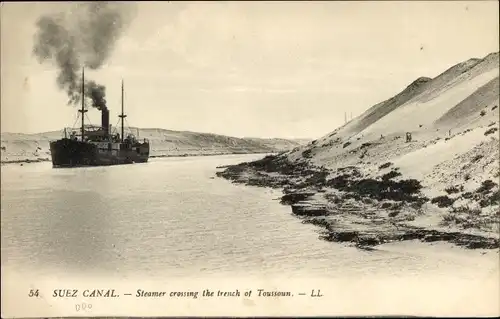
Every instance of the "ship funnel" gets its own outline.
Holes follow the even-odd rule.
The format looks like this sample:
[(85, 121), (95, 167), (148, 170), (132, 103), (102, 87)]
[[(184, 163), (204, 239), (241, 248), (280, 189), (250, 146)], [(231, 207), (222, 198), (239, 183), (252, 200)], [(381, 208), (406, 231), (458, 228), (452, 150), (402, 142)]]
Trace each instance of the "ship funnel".
[(102, 110), (101, 108), (101, 126), (107, 136), (109, 133), (109, 111), (107, 108), (103, 108)]

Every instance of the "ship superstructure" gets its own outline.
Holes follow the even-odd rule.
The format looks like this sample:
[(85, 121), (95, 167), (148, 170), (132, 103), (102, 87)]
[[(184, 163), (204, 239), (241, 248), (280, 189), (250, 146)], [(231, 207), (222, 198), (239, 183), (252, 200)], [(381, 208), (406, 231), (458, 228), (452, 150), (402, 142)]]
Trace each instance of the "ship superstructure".
[(149, 160), (150, 146), (148, 139), (140, 140), (132, 134), (128, 134), (125, 138), (124, 125), (124, 120), (126, 116), (124, 113), (124, 85), (122, 80), (121, 95), (121, 113), (119, 117), (121, 120), (121, 133), (112, 133), (111, 126), (109, 122), (109, 110), (105, 105), (100, 108), (101, 114), (101, 126), (95, 126), (85, 125), (85, 114), (88, 110), (85, 107), (85, 102), (84, 71), (82, 71), (82, 96), (81, 100), (82, 104), (79, 111), (81, 116), (81, 123), (80, 132), (73, 131), (69, 135), (65, 128), (63, 139), (50, 142), (50, 148), (53, 166), (54, 168), (63, 167), (94, 166), (115, 165), (137, 163), (144, 163)]

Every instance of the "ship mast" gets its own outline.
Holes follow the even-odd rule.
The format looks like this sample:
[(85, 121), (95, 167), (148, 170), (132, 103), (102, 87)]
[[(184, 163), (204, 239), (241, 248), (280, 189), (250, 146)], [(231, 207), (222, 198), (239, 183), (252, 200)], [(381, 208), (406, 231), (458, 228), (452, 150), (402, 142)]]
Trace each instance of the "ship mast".
[(124, 119), (126, 116), (124, 113), (124, 82), (122, 78), (121, 95), (121, 115), (118, 116), (121, 118), (121, 142), (125, 141), (124, 140)]
[(81, 99), (81, 103), (82, 103), (80, 112), (82, 117), (81, 122), (81, 137), (82, 143), (84, 140), (84, 113), (88, 111), (86, 110), (85, 109), (85, 89), (84, 82), (85, 84), (84, 72), (84, 68), (82, 68), (82, 86)]

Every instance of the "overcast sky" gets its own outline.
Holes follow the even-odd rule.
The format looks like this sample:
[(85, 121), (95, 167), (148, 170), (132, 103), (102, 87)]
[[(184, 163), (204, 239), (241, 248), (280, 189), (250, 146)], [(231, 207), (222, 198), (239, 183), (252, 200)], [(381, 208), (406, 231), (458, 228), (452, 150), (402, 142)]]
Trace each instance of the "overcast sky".
[[(326, 134), (344, 123), (344, 113), (358, 115), (373, 105), (396, 94), (420, 76), (434, 77), (455, 64), (474, 57), (481, 58), (499, 49), (498, 1), (386, 2), (323, 2), (149, 2), (137, 3), (136, 17), (114, 49), (112, 55), (103, 68), (87, 75), (107, 86), (107, 98), (113, 125), (117, 123), (120, 104), (120, 80), (125, 79), (126, 110), (129, 125), (147, 128), (160, 128), (206, 132), (242, 137), (261, 137), (316, 138)], [(68, 3), (1, 3), (1, 132), (36, 132), (58, 130), (74, 124), (77, 109), (66, 104), (67, 96), (56, 87), (56, 70), (49, 65), (39, 65), (32, 55), (33, 39), (36, 21), (41, 14), (68, 9)], [(92, 124), (99, 124), (100, 112), (92, 109), (89, 113)]]

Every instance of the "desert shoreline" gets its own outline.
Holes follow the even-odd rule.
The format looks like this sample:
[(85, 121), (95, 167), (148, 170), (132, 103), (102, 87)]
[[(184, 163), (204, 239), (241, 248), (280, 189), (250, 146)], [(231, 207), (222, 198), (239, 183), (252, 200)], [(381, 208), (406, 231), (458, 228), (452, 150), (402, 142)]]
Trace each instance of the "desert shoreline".
[[(236, 184), (243, 184), (249, 186), (277, 188), (282, 190), (283, 195), (280, 199), (281, 204), (290, 206), (292, 214), (306, 224), (312, 224), (321, 228), (320, 239), (332, 242), (350, 244), (365, 250), (374, 250), (377, 246), (392, 242), (416, 240), (429, 243), (438, 241), (451, 243), (469, 249), (498, 249), (500, 245), (498, 233), (471, 228), (467, 230), (444, 226), (437, 223), (414, 223), (422, 214), (422, 207), (429, 207), (431, 201), (423, 196), (410, 196), (406, 199), (395, 201), (380, 199), (374, 199), (361, 191), (342, 191), (332, 185), (332, 181), (337, 181), (345, 175), (323, 167), (316, 167), (305, 162), (295, 163), (288, 162), (281, 155), (269, 155), (263, 159), (252, 162), (246, 162), (226, 167), (215, 174)], [(353, 166), (345, 168), (358, 172), (360, 167)], [(346, 172), (341, 168), (339, 172)]]
[[(151, 155), (148, 159), (157, 158), (169, 158), (190, 157), (216, 156), (231, 155), (248, 155), (252, 154), (256, 155), (263, 154), (261, 155), (278, 154), (275, 152), (245, 152), (239, 151), (241, 152), (223, 152), (193, 153), (171, 154), (165, 154)], [(46, 162), (50, 162), (52, 160), (49, 158), (39, 158), (33, 157), (35, 158), (30, 158), (11, 160), (2, 160), (0, 163), (2, 165), (25, 164)]]

